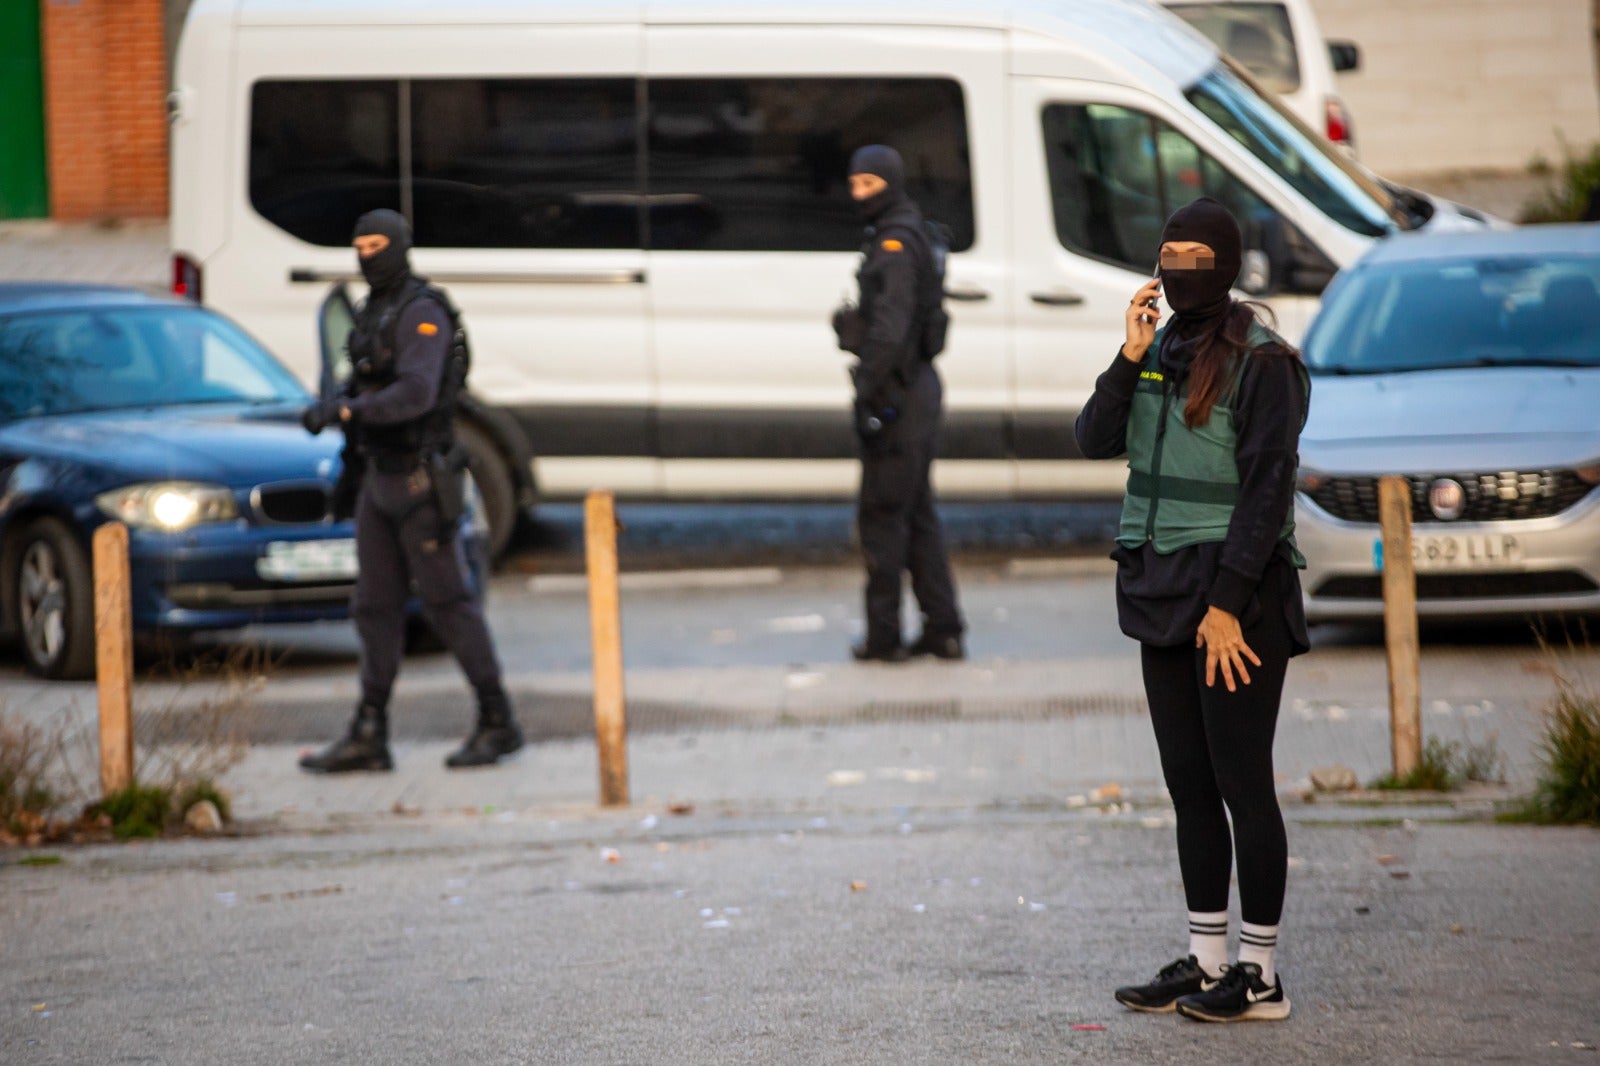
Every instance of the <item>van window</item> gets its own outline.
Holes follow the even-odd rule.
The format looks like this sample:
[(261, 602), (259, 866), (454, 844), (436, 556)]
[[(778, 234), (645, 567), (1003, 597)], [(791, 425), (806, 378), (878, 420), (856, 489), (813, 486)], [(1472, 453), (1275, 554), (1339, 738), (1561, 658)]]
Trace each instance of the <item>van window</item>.
[(293, 235), (316, 245), (349, 245), (355, 220), (368, 209), (401, 207), (398, 124), (399, 86), (393, 81), (267, 81), (252, 87), (249, 171), (249, 200), (261, 216)]
[(1267, 2), (1220, 2), (1196, 4), (1172, 4), (1170, 9), (1235, 59), (1268, 89), (1281, 94), (1291, 94), (1300, 88), (1301, 76), (1289, 14), (1284, 4)]
[(412, 212), (418, 246), (557, 248), (640, 248), (637, 81), (630, 79), (511, 80), (510, 79), (410, 81)]
[(904, 156), (909, 170), (908, 191), (928, 215), (951, 227), (955, 251), (971, 247), (975, 238), (966, 119), (962, 89), (955, 81), (934, 79), (743, 79), (652, 79), (648, 91), (647, 154), (650, 246), (661, 250), (853, 251), (861, 245), (861, 222), (848, 195), (848, 161), (855, 148), (876, 142), (892, 145)]
[(1192, 104), (1327, 216), (1358, 234), (1377, 237), (1409, 225), (1405, 215), (1385, 189), (1305, 127), (1280, 103), (1261, 95), (1224, 63), (1201, 79), (1185, 93)]
[(1260, 197), (1178, 130), (1148, 114), (1113, 105), (1099, 104), (1078, 105), (1052, 104), (1043, 109), (1043, 129), (1057, 237), (1066, 248), (1147, 274), (1153, 270), (1165, 221), (1174, 210), (1204, 195), (1224, 203), (1241, 224), (1249, 247), (1252, 225), (1276, 214)]

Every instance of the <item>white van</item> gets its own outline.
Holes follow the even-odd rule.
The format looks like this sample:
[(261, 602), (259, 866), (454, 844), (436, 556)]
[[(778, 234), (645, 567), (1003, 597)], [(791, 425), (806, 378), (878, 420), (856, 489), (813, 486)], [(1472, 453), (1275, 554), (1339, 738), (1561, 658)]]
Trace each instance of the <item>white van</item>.
[(1360, 69), (1359, 47), (1348, 41), (1324, 41), (1309, 0), (1159, 0), (1163, 4), (1210, 39), (1254, 76), (1263, 87), (1279, 95), (1290, 111), (1332, 143), (1352, 153), (1355, 147), (1352, 119), (1336, 88), (1335, 73)]
[(855, 487), (846, 367), (828, 325), (830, 311), (852, 287), (862, 235), (844, 173), (851, 150), (870, 141), (895, 145), (908, 161), (911, 194), (956, 235), (947, 276), (953, 327), (940, 367), (948, 393), (939, 489), (949, 497), (1118, 493), (1121, 465), (1078, 460), (1072, 421), (1119, 344), (1126, 300), (1152, 272), (1164, 218), (1203, 193), (1230, 204), (1249, 234), (1244, 291), (1269, 297), (1289, 337), (1301, 334), (1329, 277), (1382, 235), (1455, 213), (1421, 198), (1400, 201), (1269, 101), (1198, 32), (1144, 0), (575, 0), (195, 0), (180, 45), (173, 102), (172, 229), (175, 286), (241, 321), (310, 381), (318, 376), (314, 314), (331, 281), (356, 277), (350, 227), (370, 207), (397, 207), (414, 222), (417, 269), (447, 287), (465, 315), (474, 347), (473, 464), (501, 543), (517, 502), (604, 487), (658, 498), (847, 496)]

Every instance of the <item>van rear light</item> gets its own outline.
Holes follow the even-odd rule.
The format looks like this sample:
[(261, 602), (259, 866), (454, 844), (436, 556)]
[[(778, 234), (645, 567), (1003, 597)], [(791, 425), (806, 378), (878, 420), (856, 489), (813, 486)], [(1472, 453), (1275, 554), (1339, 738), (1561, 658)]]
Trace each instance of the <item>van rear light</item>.
[(1341, 101), (1333, 97), (1329, 97), (1326, 102), (1326, 131), (1327, 139), (1334, 144), (1349, 146), (1352, 141), (1352, 133), (1350, 119)]
[(185, 255), (175, 253), (172, 258), (172, 291), (174, 295), (190, 300), (198, 304), (202, 302), (202, 278), (200, 266)]

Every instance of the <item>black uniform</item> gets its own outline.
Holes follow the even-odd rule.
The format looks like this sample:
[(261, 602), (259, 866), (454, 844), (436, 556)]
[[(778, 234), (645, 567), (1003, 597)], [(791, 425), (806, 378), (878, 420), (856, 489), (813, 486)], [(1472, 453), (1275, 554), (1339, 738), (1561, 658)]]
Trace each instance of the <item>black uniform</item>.
[(351, 611), (361, 642), (362, 701), (349, 737), (301, 764), (310, 770), (388, 769), (387, 706), (404, 650), (407, 602), (414, 586), (430, 625), (452, 651), (478, 696), (478, 727), (462, 748), (447, 760), (450, 766), (486, 765), (521, 745), (480, 601), (473, 593), (458, 531), (462, 503), (464, 459), (453, 441), (454, 408), (465, 379), (464, 353), (454, 350), (457, 323), (445, 297), (412, 274), (404, 256), (410, 233), (403, 219), (390, 211), (364, 216), (357, 235), (381, 232), (391, 237), (391, 247), (361, 262), (372, 290), (359, 309), (349, 345), (353, 371), (347, 394), (318, 406), (323, 420), (345, 420), (347, 477), (358, 479), (355, 516), (359, 570)]
[[(923, 618), (923, 632), (909, 651), (960, 658), (963, 627), (930, 477), (939, 436), (943, 386), (923, 346), (927, 318), (942, 298), (920, 209), (901, 190), (898, 155), (881, 162), (868, 154), (889, 149), (863, 149), (853, 162), (853, 173), (878, 173), (890, 186), (861, 207), (871, 221), (859, 281), (859, 310), (864, 328), (855, 375), (855, 415), (863, 462), (856, 520), (866, 566), (866, 640), (856, 651), (857, 658), (896, 659), (905, 657), (900, 622), (903, 574), (908, 571)], [(863, 164), (878, 163), (876, 169), (863, 170)]]

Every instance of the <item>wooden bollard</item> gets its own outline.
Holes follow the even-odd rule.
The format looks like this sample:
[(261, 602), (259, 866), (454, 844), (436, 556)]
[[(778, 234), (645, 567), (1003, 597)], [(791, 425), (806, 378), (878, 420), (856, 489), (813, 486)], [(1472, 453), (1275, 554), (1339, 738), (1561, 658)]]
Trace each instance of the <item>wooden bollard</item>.
[(93, 535), (93, 566), (100, 750), (100, 775), (103, 796), (125, 789), (133, 780), (132, 680), (133, 673), (131, 593), (129, 555), (129, 534), (126, 526), (118, 521), (103, 524)]
[(628, 805), (629, 795), (618, 572), (617, 528), (614, 493), (596, 490), (588, 495), (585, 507), (585, 530), (594, 671), (594, 711), (600, 775), (601, 804), (607, 806)]
[(1413, 504), (1409, 482), (1404, 477), (1389, 475), (1379, 480), (1380, 522), (1383, 564), (1382, 583), (1388, 670), (1393, 772), (1396, 778), (1403, 778), (1417, 768), (1421, 753), (1421, 713), (1420, 658), (1415, 568), (1413, 555), (1411, 514)]

